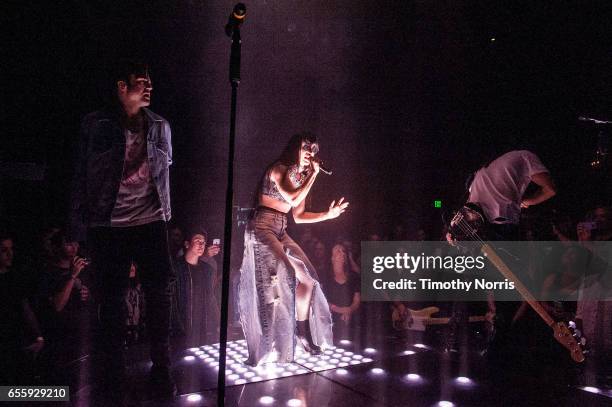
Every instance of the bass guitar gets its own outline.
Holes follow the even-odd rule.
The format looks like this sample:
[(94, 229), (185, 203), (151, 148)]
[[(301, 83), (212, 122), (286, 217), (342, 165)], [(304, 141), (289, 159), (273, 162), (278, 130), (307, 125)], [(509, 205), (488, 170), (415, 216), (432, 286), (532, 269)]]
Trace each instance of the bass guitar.
[(574, 329), (575, 325), (571, 320), (569, 325), (562, 321), (555, 321), (541, 304), (537, 301), (533, 295), (516, 276), (499, 256), (490, 244), (485, 241), (489, 228), (489, 224), (480, 207), (473, 203), (468, 203), (456, 212), (449, 226), (449, 232), (453, 239), (458, 241), (465, 240), (480, 242), (480, 250), (505, 278), (513, 282), (516, 289), (523, 298), (552, 330), (554, 339), (569, 351), (571, 357), (576, 363), (585, 361), (584, 352), (584, 346), (586, 342), (579, 331)]

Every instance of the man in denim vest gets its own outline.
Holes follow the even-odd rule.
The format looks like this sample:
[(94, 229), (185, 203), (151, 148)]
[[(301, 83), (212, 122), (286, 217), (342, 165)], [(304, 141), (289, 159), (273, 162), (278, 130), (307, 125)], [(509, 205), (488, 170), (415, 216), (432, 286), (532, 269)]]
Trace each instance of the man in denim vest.
[(114, 392), (123, 385), (125, 362), (123, 352), (123, 296), (129, 280), (130, 263), (135, 262), (139, 265), (148, 309), (148, 320), (152, 365), (150, 379), (154, 396), (173, 396), (177, 391), (169, 373), (169, 349), (168, 328), (170, 307), (169, 284), (173, 274), (169, 255), (167, 225), (171, 216), (169, 186), (169, 169), (172, 155), (170, 126), (166, 120), (148, 109), (153, 88), (147, 65), (138, 63), (126, 63), (118, 70), (113, 79), (115, 102), (108, 108), (88, 114), (81, 123), (79, 151), (71, 198), (70, 235), (73, 240), (87, 241), (98, 282), (101, 304), (102, 335), (99, 348), (107, 358), (101, 380), (102, 387)]

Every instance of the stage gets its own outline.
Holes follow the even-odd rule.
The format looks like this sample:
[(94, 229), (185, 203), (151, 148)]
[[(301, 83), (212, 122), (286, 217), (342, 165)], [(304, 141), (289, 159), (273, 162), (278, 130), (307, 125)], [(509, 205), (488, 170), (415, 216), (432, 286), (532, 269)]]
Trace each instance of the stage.
[[(318, 356), (299, 353), (295, 363), (281, 365), (268, 364), (254, 368), (239, 363), (246, 354), (245, 342), (240, 340), (228, 342), (225, 406), (328, 406), (332, 407), (381, 406), (532, 406), (607, 406), (612, 404), (612, 377), (586, 372), (587, 366), (578, 366), (570, 363), (535, 366), (527, 361), (523, 366), (515, 365), (505, 371), (490, 366), (485, 357), (475, 351), (445, 352), (433, 344), (414, 342), (393, 336), (386, 336), (365, 346), (345, 339)], [(178, 395), (174, 400), (156, 401), (150, 399), (146, 379), (146, 373), (150, 365), (144, 362), (134, 363), (130, 369), (130, 381), (127, 391), (126, 405), (161, 406), (217, 406), (218, 344), (191, 348), (178, 353), (173, 365), (173, 376), (177, 382)], [(89, 393), (93, 386), (85, 385), (71, 397), (74, 405), (96, 405)], [(147, 351), (142, 347), (138, 356), (144, 358)]]

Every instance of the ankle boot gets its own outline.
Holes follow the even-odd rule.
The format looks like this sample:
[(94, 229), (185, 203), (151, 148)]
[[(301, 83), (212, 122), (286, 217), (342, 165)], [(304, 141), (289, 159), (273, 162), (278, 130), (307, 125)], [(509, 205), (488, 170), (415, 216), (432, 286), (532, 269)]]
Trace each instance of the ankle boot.
[(296, 334), (298, 340), (304, 348), (305, 351), (313, 355), (321, 354), (321, 349), (319, 346), (315, 345), (312, 339), (309, 323), (308, 319), (304, 321), (296, 321), (297, 329), (297, 336)]

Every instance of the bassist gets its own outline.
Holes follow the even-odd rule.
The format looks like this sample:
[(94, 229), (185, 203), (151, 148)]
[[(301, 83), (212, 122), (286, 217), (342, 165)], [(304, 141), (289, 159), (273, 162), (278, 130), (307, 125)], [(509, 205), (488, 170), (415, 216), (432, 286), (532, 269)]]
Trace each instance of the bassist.
[[(533, 152), (525, 150), (515, 150), (503, 154), (475, 172), (469, 188), (469, 195), (468, 202), (479, 206), (488, 223), (487, 229), (488, 235), (486, 240), (511, 241), (518, 240), (520, 235), (519, 231), (520, 209), (539, 204), (553, 197), (557, 192), (549, 172), (538, 157)], [(514, 302), (495, 302), (491, 292), (488, 302), (488, 317), (496, 316), (496, 333), (491, 351), (502, 358), (501, 353), (506, 353), (511, 344), (505, 341), (511, 341), (510, 326), (514, 319), (519, 304)], [(454, 319), (460, 324), (465, 313), (464, 306), (454, 303), (453, 310)], [(524, 195), (528, 185), (532, 182), (538, 187), (535, 192), (529, 195)], [(452, 245), (456, 237), (449, 232), (446, 237)]]
[[(549, 172), (534, 153), (526, 150), (515, 150), (502, 155), (477, 171), (470, 186), (468, 202), (477, 203), (482, 209), (485, 216), (492, 226), (494, 236), (490, 236), (488, 240), (518, 240), (519, 236), (518, 229), (521, 208), (527, 208), (541, 203), (553, 197), (557, 192)], [(528, 196), (523, 196), (527, 187), (532, 182), (537, 185), (538, 189)]]

